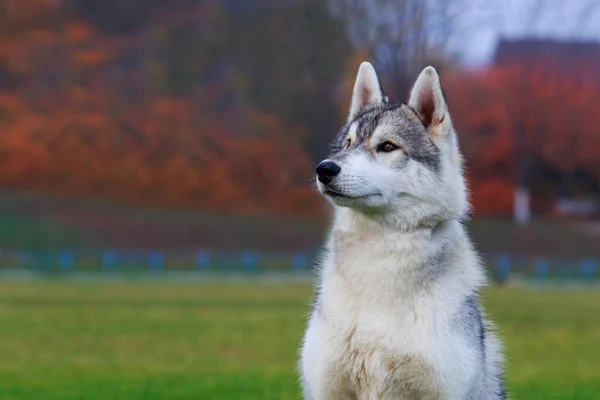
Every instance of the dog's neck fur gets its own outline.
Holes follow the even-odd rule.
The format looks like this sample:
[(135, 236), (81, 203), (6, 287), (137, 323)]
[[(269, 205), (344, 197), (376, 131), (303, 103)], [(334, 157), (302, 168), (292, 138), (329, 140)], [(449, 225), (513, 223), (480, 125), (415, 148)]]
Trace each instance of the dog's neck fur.
[(327, 277), (330, 273), (342, 275), (345, 281), (353, 286), (363, 283), (374, 282), (371, 287), (394, 286), (388, 293), (404, 296), (410, 296), (424, 290), (429, 290), (439, 277), (449, 274), (460, 277), (464, 284), (474, 287), (480, 286), (484, 280), (477, 267), (478, 261), (462, 224), (456, 219), (446, 220), (433, 227), (422, 227), (408, 231), (401, 230), (394, 226), (385, 224), (347, 208), (336, 208), (329, 244), (330, 270), (324, 272)]
[(398, 242), (414, 245), (418, 243), (428, 244), (430, 245), (437, 240), (440, 235), (447, 236), (453, 229), (450, 228), (460, 224), (457, 219), (434, 219), (428, 220), (414, 226), (398, 223), (393, 220), (388, 222), (383, 218), (376, 218), (348, 208), (344, 208), (336, 207), (332, 229), (333, 234), (338, 234), (342, 233), (346, 236), (367, 239), (372, 239), (393, 238)]
[(402, 213), (387, 209), (381, 210), (364, 208), (359, 210), (335, 206), (335, 220), (342, 219), (336, 217), (342, 217), (352, 221), (356, 222), (357, 226), (378, 230), (382, 229), (394, 231), (396, 233), (403, 233), (408, 235), (424, 231), (434, 231), (446, 222), (454, 220), (458, 221), (462, 221), (465, 216), (467, 207), (456, 209), (451, 208), (443, 210), (439, 210), (430, 214), (426, 213), (432, 210), (416, 209), (409, 212), (402, 210)]

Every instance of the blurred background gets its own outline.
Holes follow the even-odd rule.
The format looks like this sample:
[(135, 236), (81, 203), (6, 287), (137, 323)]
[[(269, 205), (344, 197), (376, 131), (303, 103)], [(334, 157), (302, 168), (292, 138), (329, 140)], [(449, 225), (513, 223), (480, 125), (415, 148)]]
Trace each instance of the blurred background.
[(329, 143), (344, 122), (358, 65), (367, 59), (373, 63), (391, 100), (404, 100), (419, 72), (429, 64), (438, 70), (466, 161), (473, 211), (470, 232), (484, 259), (493, 285), (483, 297), (507, 344), (509, 389), (517, 399), (600, 399), (600, 292), (600, 131), (600, 3), (591, 0), (187, 0), (0, 0), (0, 360), (0, 399), (230, 399), (300, 399), (294, 362), (310, 300), (315, 257), (319, 254), (331, 211), (313, 189), (314, 166), (328, 154)]

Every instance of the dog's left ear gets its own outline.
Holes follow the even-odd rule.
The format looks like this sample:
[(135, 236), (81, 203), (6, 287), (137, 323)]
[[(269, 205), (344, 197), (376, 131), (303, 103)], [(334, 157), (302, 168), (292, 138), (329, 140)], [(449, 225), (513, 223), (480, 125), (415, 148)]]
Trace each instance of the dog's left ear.
[(383, 94), (378, 77), (374, 68), (369, 62), (364, 62), (360, 65), (354, 87), (351, 106), (347, 122), (351, 122), (367, 105), (373, 105), (382, 104), (388, 101), (386, 96)]
[(415, 110), (426, 128), (434, 134), (441, 135), (443, 130), (437, 128), (441, 125), (445, 118), (448, 110), (441, 87), (439, 76), (433, 67), (429, 66), (422, 71), (412, 89), (409, 100), (409, 106)]

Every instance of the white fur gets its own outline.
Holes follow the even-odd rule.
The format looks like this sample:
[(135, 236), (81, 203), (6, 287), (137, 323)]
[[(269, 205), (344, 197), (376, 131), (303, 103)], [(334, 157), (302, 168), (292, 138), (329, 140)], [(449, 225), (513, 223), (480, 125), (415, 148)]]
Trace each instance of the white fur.
[[(411, 160), (401, 172), (390, 166), (404, 156), (401, 151), (373, 157), (359, 151), (344, 157), (340, 174), (336, 179), (335, 190), (353, 198), (328, 198), (335, 206), (334, 220), (321, 268), (319, 303), (310, 318), (301, 351), (301, 370), (305, 396), (309, 400), (439, 400), (496, 399), (482, 389), (481, 395), (473, 394), (474, 381), (483, 368), (489, 370), (484, 386), (494, 386), (501, 358), (496, 338), (487, 332), (486, 361), (482, 364), (477, 349), (458, 331), (452, 327), (453, 319), (466, 299), (485, 283), (484, 272), (459, 219), (465, 214), (468, 204), (457, 143), (435, 71), (430, 67), (420, 75), (409, 102), (419, 111), (419, 96), (429, 90), (435, 103), (434, 120), (429, 130), (441, 152), (442, 164), (438, 174)], [(444, 255), (445, 269), (439, 276), (436, 271), (427, 272), (423, 266), (440, 254)], [(371, 93), (380, 85), (367, 68)], [(371, 140), (386, 135), (386, 127), (378, 127)], [(366, 84), (361, 67), (357, 81), (358, 86)], [(326, 187), (319, 182), (318, 187), (323, 193)]]
[(353, 92), (353, 96), (348, 121), (349, 123), (367, 104), (375, 104), (382, 103), (385, 98), (382, 92), (376, 72), (373, 66), (368, 62), (364, 62), (360, 65)]
[(420, 74), (412, 89), (409, 101), (409, 105), (418, 111), (422, 108), (422, 104), (421, 100), (425, 98), (434, 102), (434, 112), (433, 119), (438, 121), (442, 119), (447, 112), (447, 107), (442, 92), (439, 77), (434, 67), (428, 66)]

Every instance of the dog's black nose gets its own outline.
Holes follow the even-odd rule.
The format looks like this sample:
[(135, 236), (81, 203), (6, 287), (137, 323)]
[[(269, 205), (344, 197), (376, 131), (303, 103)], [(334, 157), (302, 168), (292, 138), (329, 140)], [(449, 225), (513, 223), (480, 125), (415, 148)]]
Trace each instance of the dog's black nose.
[(339, 173), (341, 169), (338, 165), (333, 162), (329, 161), (322, 161), (316, 168), (316, 172), (318, 176), (318, 180), (324, 184), (328, 184), (332, 179), (334, 177)]

